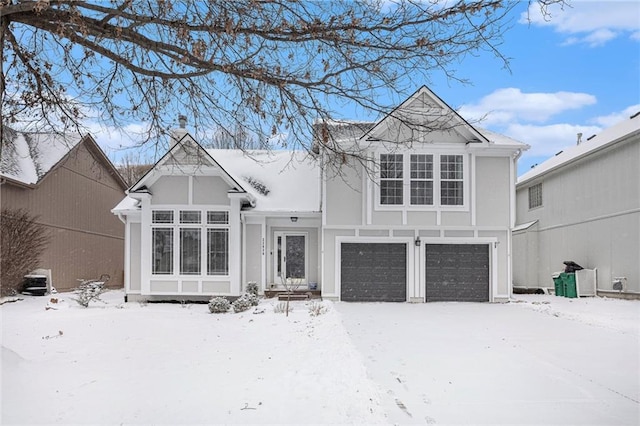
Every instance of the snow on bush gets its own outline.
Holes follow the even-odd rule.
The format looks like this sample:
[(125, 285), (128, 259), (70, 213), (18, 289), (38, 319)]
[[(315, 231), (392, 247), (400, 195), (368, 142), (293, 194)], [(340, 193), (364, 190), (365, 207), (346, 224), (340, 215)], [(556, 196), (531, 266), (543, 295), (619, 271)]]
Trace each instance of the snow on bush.
[(248, 282), (246, 289), (246, 292), (253, 295), (257, 296), (258, 294), (258, 286), (256, 282)]
[(320, 302), (312, 301), (308, 306), (308, 311), (311, 317), (312, 316), (318, 316), (328, 312), (328, 307), (322, 303)]
[(247, 293), (244, 293), (237, 299), (232, 303), (233, 312), (237, 313), (242, 312), (247, 310), (253, 306), (258, 306), (258, 299), (256, 295)]
[(231, 305), (227, 299), (223, 297), (215, 297), (210, 300), (208, 305), (210, 313), (226, 313), (230, 309)]
[(288, 303), (283, 301), (284, 302), (280, 302), (274, 306), (274, 313), (287, 313), (287, 314), (293, 311), (293, 307), (288, 305)]
[(72, 299), (85, 308), (88, 307), (91, 301), (102, 301), (99, 296), (106, 291), (105, 284), (108, 279), (106, 280), (82, 280), (80, 285), (74, 290), (76, 297)]

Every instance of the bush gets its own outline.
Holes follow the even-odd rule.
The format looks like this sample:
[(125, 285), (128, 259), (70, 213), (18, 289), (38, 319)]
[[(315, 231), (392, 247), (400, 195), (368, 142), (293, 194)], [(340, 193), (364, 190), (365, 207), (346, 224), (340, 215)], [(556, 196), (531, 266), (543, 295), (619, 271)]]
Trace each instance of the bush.
[(228, 311), (231, 306), (230, 302), (226, 298), (222, 297), (215, 297), (210, 300), (208, 305), (210, 313), (224, 313), (228, 312)]
[(40, 266), (39, 261), (49, 241), (49, 236), (45, 228), (36, 222), (38, 218), (27, 211), (22, 209), (5, 209), (0, 212), (0, 284), (0, 296), (6, 296), (18, 293), (21, 289), (25, 275)]
[(258, 294), (258, 286), (256, 282), (250, 282), (247, 284), (246, 291), (249, 295), (250, 294), (257, 296)]
[(328, 307), (320, 302), (315, 302), (314, 300), (309, 306), (309, 314), (312, 316), (318, 316), (323, 314), (327, 312), (328, 311)]
[(101, 301), (100, 295), (106, 291), (105, 285), (108, 280), (108, 278), (104, 280), (83, 280), (76, 290), (74, 292), (77, 297), (72, 299), (76, 301), (80, 305), (84, 307), (88, 307), (91, 301)]
[(283, 301), (274, 306), (274, 313), (287, 313), (287, 314), (293, 311), (293, 307), (288, 305), (288, 303)]
[(248, 293), (244, 293), (237, 299), (232, 303), (232, 307), (235, 313), (243, 312), (247, 310), (253, 306), (258, 306), (258, 300), (257, 296)]

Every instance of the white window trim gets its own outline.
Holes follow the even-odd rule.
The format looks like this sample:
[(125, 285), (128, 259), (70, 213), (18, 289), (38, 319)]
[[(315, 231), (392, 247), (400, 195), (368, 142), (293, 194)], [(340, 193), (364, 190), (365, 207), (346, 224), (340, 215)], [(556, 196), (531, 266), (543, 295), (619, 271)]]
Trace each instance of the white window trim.
[[(542, 182), (539, 182), (535, 184), (528, 187), (527, 192), (528, 210), (533, 210), (541, 208), (544, 206), (544, 188)], [(533, 188), (538, 187), (540, 188), (539, 192), (540, 204), (535, 206), (531, 206), (531, 192)]]
[(291, 231), (293, 232), (285, 231), (276, 231), (273, 235), (273, 242), (272, 240), (273, 248), (273, 278), (273, 282), (278, 285), (282, 285), (281, 278), (277, 276), (277, 267), (280, 260), (277, 255), (277, 241), (278, 237), (282, 237), (284, 242), (285, 236), (303, 236), (305, 239), (305, 276), (304, 281), (300, 284), (304, 286), (308, 285), (309, 277), (309, 233), (307, 232)]
[[(403, 199), (404, 203), (401, 205), (388, 205), (380, 203), (380, 170), (379, 166), (380, 154), (387, 154), (390, 152), (382, 151), (378, 151), (374, 152), (374, 158), (376, 163), (374, 188), (371, 195), (374, 199), (373, 207), (375, 211), (460, 211), (465, 212), (470, 210), (470, 163), (470, 154), (466, 152), (437, 150), (416, 150), (412, 151), (393, 152), (393, 154), (403, 154)], [(433, 183), (434, 205), (410, 205), (411, 182), (410, 169), (410, 154), (422, 154), (433, 155)], [(441, 205), (440, 182), (441, 182), (440, 173), (441, 170), (440, 163), (442, 155), (461, 155), (463, 159), (463, 205)]]
[[(207, 272), (207, 229), (229, 229), (229, 239), (231, 239), (231, 208), (227, 205), (209, 205), (205, 206), (183, 205), (152, 205), (150, 216), (152, 219), (153, 211), (160, 210), (173, 211), (173, 223), (155, 223), (151, 222), (150, 227), (151, 228), (150, 237), (153, 233), (153, 228), (173, 228), (173, 272), (170, 274), (154, 274), (152, 262), (149, 263), (149, 275), (150, 279), (157, 280), (225, 281), (229, 281), (232, 273), (231, 262), (231, 249), (229, 241), (228, 268), (228, 273), (224, 275), (209, 275)], [(180, 274), (180, 228), (194, 228), (201, 229), (200, 248), (200, 274)], [(227, 212), (229, 220), (227, 224), (207, 224), (207, 211)], [(201, 220), (199, 224), (184, 223), (180, 223), (180, 211), (201, 211)], [(151, 251), (149, 256), (152, 256), (153, 248), (153, 242), (151, 239), (148, 243)]]

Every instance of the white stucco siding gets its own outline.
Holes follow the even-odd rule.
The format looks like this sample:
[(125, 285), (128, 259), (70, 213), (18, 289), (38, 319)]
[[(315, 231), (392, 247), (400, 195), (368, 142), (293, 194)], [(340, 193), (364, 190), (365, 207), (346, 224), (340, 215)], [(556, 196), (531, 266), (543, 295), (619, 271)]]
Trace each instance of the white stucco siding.
[(475, 164), (475, 186), (476, 190), (475, 194), (476, 225), (481, 226), (509, 226), (510, 196), (510, 163), (511, 159), (506, 157), (476, 157)]
[(329, 171), (332, 176), (327, 178), (325, 189), (325, 215), (327, 225), (339, 224), (344, 225), (360, 225), (362, 222), (363, 208), (362, 175), (356, 170), (360, 167), (353, 165), (344, 165), (338, 174), (334, 174)]
[(153, 183), (149, 189), (152, 194), (151, 204), (165, 205), (174, 204), (188, 204), (189, 200), (189, 176), (163, 176)]
[(262, 258), (263, 248), (262, 225), (258, 224), (247, 224), (245, 227), (245, 236), (244, 241), (245, 245), (244, 250), (244, 254), (245, 258), (244, 265), (245, 276), (242, 284), (245, 286), (249, 282), (256, 282), (259, 286), (263, 283), (262, 270)]
[(139, 223), (128, 223), (129, 229), (129, 264), (128, 291), (136, 293), (139, 293), (141, 289), (141, 266), (140, 262), (141, 256), (141, 224)]
[(230, 201), (227, 192), (232, 189), (221, 177), (201, 176), (194, 176), (192, 184), (193, 186), (193, 196), (192, 198), (193, 204), (206, 205), (229, 205)]

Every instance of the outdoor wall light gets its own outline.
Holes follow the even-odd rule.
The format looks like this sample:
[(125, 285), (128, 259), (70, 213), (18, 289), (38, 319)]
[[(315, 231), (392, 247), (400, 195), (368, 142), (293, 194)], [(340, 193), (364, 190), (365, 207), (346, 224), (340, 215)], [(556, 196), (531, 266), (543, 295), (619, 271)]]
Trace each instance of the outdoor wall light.
[(291, 222), (295, 222), (294, 223), (298, 221), (298, 217), (290, 217)]
[(421, 240), (419, 236), (415, 239), (415, 246), (418, 247), (421, 245)]

